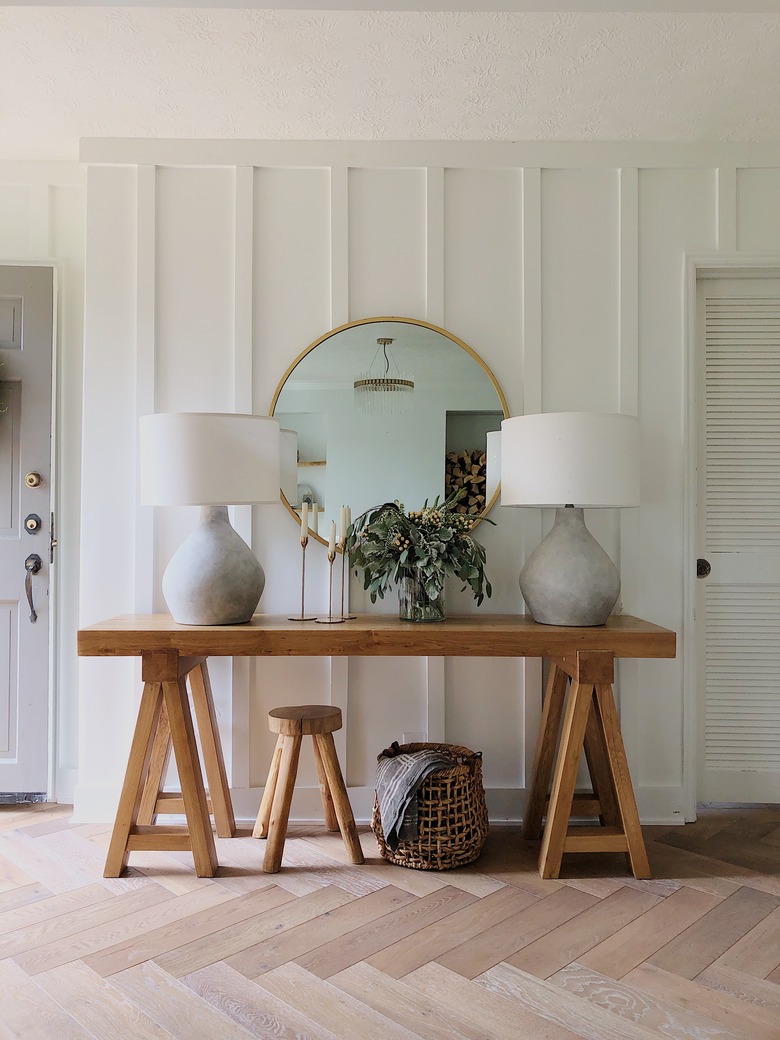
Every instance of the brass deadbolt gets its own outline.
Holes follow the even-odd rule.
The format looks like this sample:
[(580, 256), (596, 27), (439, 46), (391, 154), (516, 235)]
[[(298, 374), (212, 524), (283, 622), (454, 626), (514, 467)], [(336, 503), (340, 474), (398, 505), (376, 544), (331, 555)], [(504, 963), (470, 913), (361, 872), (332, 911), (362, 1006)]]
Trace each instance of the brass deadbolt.
[(42, 476), (37, 472), (28, 472), (25, 477), (25, 484), (30, 488), (34, 488), (39, 487), (42, 483)]

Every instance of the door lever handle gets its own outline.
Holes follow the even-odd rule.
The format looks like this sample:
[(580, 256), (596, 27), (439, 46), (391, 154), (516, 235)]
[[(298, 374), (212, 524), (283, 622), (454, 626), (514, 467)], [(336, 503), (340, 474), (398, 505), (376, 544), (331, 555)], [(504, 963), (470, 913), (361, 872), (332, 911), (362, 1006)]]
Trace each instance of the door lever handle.
[(40, 571), (42, 566), (42, 562), (41, 557), (37, 554), (30, 554), (25, 561), (25, 590), (30, 610), (30, 622), (35, 624), (38, 616), (34, 606), (32, 577)]

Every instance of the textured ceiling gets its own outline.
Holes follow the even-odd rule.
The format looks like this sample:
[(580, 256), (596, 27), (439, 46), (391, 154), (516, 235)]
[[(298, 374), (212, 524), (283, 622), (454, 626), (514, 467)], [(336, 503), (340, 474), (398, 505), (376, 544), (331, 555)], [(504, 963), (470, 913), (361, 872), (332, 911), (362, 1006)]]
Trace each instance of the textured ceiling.
[(0, 7), (0, 158), (76, 158), (80, 137), (173, 137), (262, 139), (780, 141), (780, 15), (773, 13), (586, 13), (321, 11), (115, 7)]

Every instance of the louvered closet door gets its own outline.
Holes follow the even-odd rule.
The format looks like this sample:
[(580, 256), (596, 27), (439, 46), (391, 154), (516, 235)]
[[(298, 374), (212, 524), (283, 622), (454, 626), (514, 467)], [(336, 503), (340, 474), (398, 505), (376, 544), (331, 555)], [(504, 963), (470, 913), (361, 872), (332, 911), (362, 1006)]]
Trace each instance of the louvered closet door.
[(698, 347), (699, 475), (698, 482), (699, 556), (711, 564), (710, 576), (697, 579), (696, 625), (699, 641), (700, 801), (780, 801), (780, 280), (773, 278), (703, 280), (698, 287)]

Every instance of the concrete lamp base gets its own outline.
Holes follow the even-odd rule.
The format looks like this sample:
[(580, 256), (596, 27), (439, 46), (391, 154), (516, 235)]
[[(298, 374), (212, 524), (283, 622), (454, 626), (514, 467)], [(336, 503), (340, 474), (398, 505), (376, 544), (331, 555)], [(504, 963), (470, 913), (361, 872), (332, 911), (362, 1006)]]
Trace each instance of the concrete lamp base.
[(619, 572), (608, 555), (590, 533), (584, 523), (583, 509), (568, 507), (557, 509), (553, 528), (528, 559), (520, 575), (520, 587), (528, 609), (536, 622), (549, 625), (591, 627), (604, 624), (615, 606), (620, 592)]
[(163, 595), (175, 622), (190, 625), (224, 625), (245, 623), (250, 620), (255, 611), (264, 588), (265, 576), (256, 556), (231, 525), (226, 506), (203, 506), (201, 512), (201, 523), (181, 545), (168, 564), (162, 582)]

